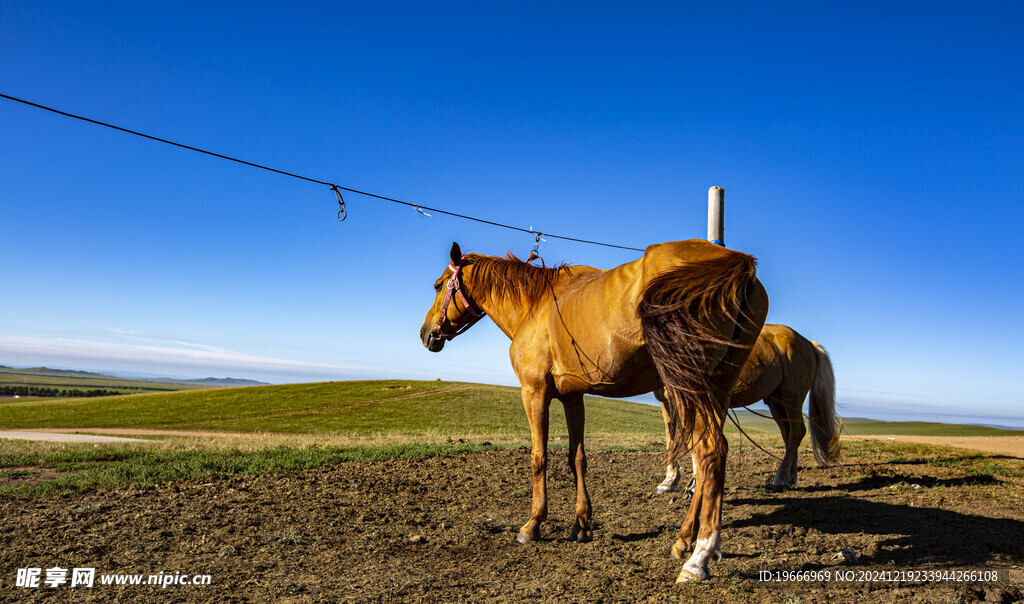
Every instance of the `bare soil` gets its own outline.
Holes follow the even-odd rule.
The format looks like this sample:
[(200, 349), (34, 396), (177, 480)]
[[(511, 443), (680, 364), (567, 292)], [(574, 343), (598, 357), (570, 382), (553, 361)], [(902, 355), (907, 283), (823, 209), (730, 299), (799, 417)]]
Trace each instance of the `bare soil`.
[[(1009, 475), (968, 471), (955, 454), (939, 466), (922, 457), (895, 455), (882, 449), (821, 470), (803, 453), (799, 489), (779, 495), (768, 491), (776, 461), (749, 448), (731, 451), (724, 508), (723, 559), (711, 565), (712, 579), (699, 584), (673, 585), (682, 562), (667, 559), (687, 502), (652, 494), (662, 475), (660, 453), (591, 451), (589, 481), (597, 525), (593, 543), (568, 542), (575, 493), (562, 451), (555, 451), (549, 473), (550, 514), (543, 541), (519, 546), (513, 539), (530, 512), (529, 452), (524, 448), (425, 460), (352, 463), (289, 474), (167, 484), (150, 491), (93, 492), (60, 498), (0, 499), (0, 601), (263, 602), (719, 602), (1015, 602), (1024, 599), (1024, 481), (1018, 459), (999, 460)], [(213, 581), (207, 586), (120, 586), (15, 588), (17, 568), (94, 567), (98, 574), (209, 574)], [(830, 572), (831, 580), (797, 580), (796, 571)], [(854, 549), (859, 563), (843, 561), (840, 550)]]

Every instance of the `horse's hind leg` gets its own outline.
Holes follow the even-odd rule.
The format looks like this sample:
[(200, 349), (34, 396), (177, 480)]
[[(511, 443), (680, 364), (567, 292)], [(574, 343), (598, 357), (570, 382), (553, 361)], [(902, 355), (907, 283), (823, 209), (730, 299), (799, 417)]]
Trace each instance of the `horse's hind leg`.
[[(678, 576), (677, 582), (707, 579), (710, 575), (706, 564), (712, 558), (721, 559), (721, 518), (728, 444), (722, 429), (727, 411), (728, 397), (762, 327), (767, 313), (768, 304), (767, 295), (759, 281), (755, 281), (737, 321), (737, 329), (732, 333), (737, 345), (729, 348), (719, 363), (710, 364), (717, 391), (725, 395), (722, 405), (712, 417), (698, 413), (695, 418), (691, 451), (695, 463), (696, 489), (690, 508), (672, 552), (674, 556), (680, 556), (689, 542), (693, 543), (693, 552)], [(709, 430), (706, 421), (717, 421), (717, 430)]]
[(586, 487), (585, 478), (587, 463), (584, 447), (584, 433), (585, 413), (582, 395), (574, 395), (562, 399), (569, 435), (568, 463), (576, 482), (577, 492), (575, 508), (576, 520), (571, 531), (571, 538), (580, 542), (590, 541), (593, 537), (592, 510), (590, 498)]
[(789, 475), (789, 489), (796, 486), (798, 470), (798, 449), (806, 434), (806, 429), (802, 413), (803, 401), (806, 395), (802, 394), (795, 397), (786, 397), (785, 402), (787, 414), (791, 421), (791, 427), (790, 436), (786, 443), (786, 457), (790, 460)]
[(782, 396), (778, 390), (765, 399), (774, 418), (779, 426), (785, 444), (785, 453), (772, 486), (773, 491), (779, 492), (795, 487), (797, 476), (797, 464), (798, 448), (806, 433), (802, 415), (802, 400), (795, 403), (793, 398)]
[[(681, 476), (679, 461), (675, 461), (666, 465), (666, 474), (664, 480), (660, 483), (656, 489), (656, 494), (662, 494), (674, 491), (678, 489)], [(669, 416), (666, 408), (667, 400), (664, 388), (659, 388), (654, 391), (655, 398), (660, 402), (663, 418), (665, 424), (666, 440), (666, 448), (671, 448), (671, 433), (669, 427)]]
[(789, 476), (789, 457), (791, 426), (782, 403), (778, 397), (777, 398), (777, 391), (763, 399), (770, 411), (772, 417), (776, 422), (780, 432), (786, 452), (779, 464), (776, 475), (772, 484), (772, 491), (779, 492), (786, 490), (789, 486), (790, 479)]
[(721, 508), (724, 491), (726, 461), (728, 445), (723, 437), (717, 444), (706, 438), (702, 438), (690, 449), (695, 465), (696, 489), (678, 538), (672, 548), (672, 557), (678, 559), (693, 543), (693, 552), (681, 571), (677, 582), (707, 579), (710, 575), (706, 564), (713, 556), (717, 560), (721, 558)]

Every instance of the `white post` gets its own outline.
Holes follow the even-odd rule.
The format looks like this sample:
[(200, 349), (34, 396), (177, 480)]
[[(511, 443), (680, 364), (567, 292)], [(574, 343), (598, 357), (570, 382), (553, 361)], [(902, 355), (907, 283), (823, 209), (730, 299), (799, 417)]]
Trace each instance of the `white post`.
[(712, 242), (719, 245), (724, 246), (724, 188), (717, 186), (709, 187), (708, 196), (708, 218), (707, 239)]

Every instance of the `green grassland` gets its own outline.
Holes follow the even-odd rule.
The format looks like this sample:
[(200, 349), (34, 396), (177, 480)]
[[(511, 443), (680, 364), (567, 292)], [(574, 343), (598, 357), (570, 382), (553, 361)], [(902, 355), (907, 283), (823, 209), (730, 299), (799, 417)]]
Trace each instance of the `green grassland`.
[[(303, 434), (345, 434), (363, 436), (398, 433), (414, 439), (441, 435), (445, 438), (487, 437), (493, 439), (519, 438), (529, 434), (518, 388), (454, 382), (382, 381), (359, 381), (201, 390), (82, 399), (37, 399), (0, 402), (0, 429), (37, 428), (129, 428)], [(664, 438), (660, 409), (648, 405), (587, 397), (587, 432), (592, 435), (642, 434), (653, 439)], [(552, 404), (551, 436), (567, 434), (559, 403)]]
[[(180, 431), (227, 436), (221, 438), (172, 436), (145, 434), (142, 442), (105, 445), (0, 440), (0, 496), (29, 496), (66, 493), (98, 488), (148, 488), (171, 480), (204, 479), (230, 475), (280, 472), (350, 461), (372, 461), (397, 457), (432, 457), (529, 444), (529, 432), (518, 388), (456, 382), (390, 380), (200, 389), (91, 398), (0, 399), (0, 430), (35, 429), (102, 429)], [(659, 408), (638, 403), (590, 397), (586, 398), (587, 438), (591, 448), (621, 447), (654, 450), (663, 448), (664, 428)], [(847, 434), (1010, 435), (1024, 432), (917, 422), (895, 423), (853, 419), (844, 422)], [(767, 447), (782, 446), (774, 420), (741, 410), (736, 414), (745, 432)], [(550, 436), (553, 449), (566, 446), (567, 432), (559, 403), (552, 403)], [(850, 442), (843, 447), (850, 452), (884, 445)], [(732, 443), (739, 443), (738, 430), (729, 423), (725, 427)]]
[[(335, 382), (217, 389), (197, 388), (182, 391), (93, 398), (0, 399), (0, 429), (75, 429), (104, 428), (275, 433), (364, 437), (395, 434), (414, 440), (457, 438), (519, 439), (529, 435), (518, 388), (458, 382), (392, 380)], [(630, 436), (656, 441), (663, 438), (663, 425), (659, 408), (634, 402), (586, 397), (587, 436), (609, 437)], [(886, 422), (853, 418), (844, 420), (845, 435), (894, 434), (964, 436), (1019, 435), (1024, 433), (977, 426), (960, 426), (922, 422)], [(747, 433), (777, 433), (776, 423), (763, 413), (740, 410), (735, 415)], [(556, 437), (568, 435), (559, 403), (552, 404), (550, 435)], [(729, 421), (727, 431), (736, 432)]]

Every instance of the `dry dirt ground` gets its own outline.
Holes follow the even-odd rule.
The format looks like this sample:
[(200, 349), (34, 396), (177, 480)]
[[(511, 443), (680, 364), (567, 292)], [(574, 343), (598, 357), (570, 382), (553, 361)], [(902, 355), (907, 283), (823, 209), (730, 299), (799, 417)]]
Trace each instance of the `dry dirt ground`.
[[(883, 449), (845, 458), (839, 466), (820, 469), (803, 453), (799, 489), (779, 495), (767, 491), (776, 461), (748, 447), (730, 452), (723, 522), (723, 560), (711, 566), (712, 578), (700, 584), (673, 585), (682, 563), (667, 558), (687, 503), (652, 493), (662, 474), (660, 452), (591, 452), (589, 482), (597, 525), (593, 543), (568, 542), (574, 492), (562, 451), (555, 451), (549, 474), (550, 514), (543, 541), (519, 546), (513, 540), (529, 509), (529, 453), (525, 448), (496, 450), (441, 459), (341, 465), (289, 474), (167, 484), (150, 491), (92, 492), (60, 498), (0, 499), (0, 601), (249, 602), (873, 602), (1012, 602), (1024, 599), (1024, 462), (1006, 457), (991, 472), (965, 469), (977, 456), (946, 455), (944, 465)], [(100, 574), (209, 574), (212, 582), (204, 586), (96, 586), (15, 588), (17, 568), (93, 567)], [(860, 563), (845, 563), (837, 554), (850, 547)]]

